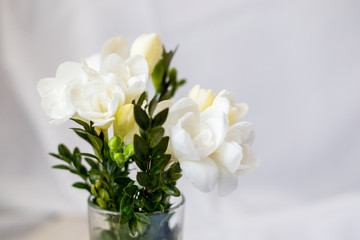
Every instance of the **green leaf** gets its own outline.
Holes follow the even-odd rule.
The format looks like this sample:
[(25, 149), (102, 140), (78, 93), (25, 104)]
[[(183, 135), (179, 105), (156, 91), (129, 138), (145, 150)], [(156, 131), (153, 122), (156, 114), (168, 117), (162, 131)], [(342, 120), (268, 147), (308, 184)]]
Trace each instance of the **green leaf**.
[(91, 169), (88, 173), (88, 175), (93, 175), (97, 176), (98, 175), (102, 175), (102, 172), (100, 170), (96, 169)]
[(89, 124), (79, 119), (71, 118), (71, 120), (79, 124), (84, 127), (84, 129), (85, 131), (90, 133), (91, 132), (91, 128), (90, 128)]
[(146, 141), (138, 135), (134, 135), (134, 148), (136, 157), (141, 161), (147, 161), (147, 160), (149, 153), (149, 147)]
[(137, 158), (135, 154), (134, 156), (131, 157), (134, 159), (134, 160), (136, 164), (142, 171), (146, 171), (147, 169), (147, 161), (142, 159)]
[(151, 222), (149, 218), (149, 217), (144, 214), (139, 212), (135, 212), (134, 214), (136, 219), (141, 223), (146, 224), (151, 224)]
[(124, 193), (130, 197), (133, 197), (137, 192), (138, 191), (138, 187), (135, 185), (133, 185), (133, 181), (131, 185), (130, 184), (126, 187), (125, 187), (123, 191), (124, 191)]
[(164, 135), (164, 128), (163, 128), (159, 126), (158, 127), (152, 128), (149, 135), (150, 141), (150, 148), (153, 148), (159, 144), (162, 139), (162, 138)]
[(89, 185), (83, 182), (77, 182), (72, 185), (72, 186), (76, 188), (82, 189), (86, 189), (86, 190), (90, 191), (90, 189)]
[(79, 155), (92, 158), (97, 159), (98, 159), (95, 155), (88, 153), (79, 153)]
[(169, 177), (171, 181), (171, 182), (175, 182), (181, 178), (182, 176), (182, 174), (178, 173), (172, 173), (172, 175), (171, 173)]
[(65, 165), (55, 165), (53, 166), (52, 167), (52, 168), (57, 169), (67, 170), (71, 170), (70, 167), (69, 167)]
[(181, 171), (180, 163), (178, 162), (174, 162), (176, 163), (173, 163), (170, 167), (168, 171), (176, 173), (180, 173)]
[(120, 205), (120, 224), (123, 224), (127, 222), (132, 218), (134, 213), (133, 198), (126, 195), (122, 198)]
[(90, 144), (91, 144), (91, 143), (86, 133), (85, 133), (81, 131), (74, 130), (74, 131), (78, 136), (86, 141)]
[(166, 120), (168, 113), (169, 109), (167, 108), (166, 108), (156, 115), (152, 122), (152, 127), (160, 126), (164, 124)]
[(98, 152), (100, 155), (103, 146), (103, 142), (100, 138), (89, 133), (87, 133), (88, 138), (90, 139), (91, 143), (93, 146)]
[(179, 194), (181, 194), (179, 190), (176, 186), (166, 185), (168, 186), (164, 186), (162, 189), (163, 191), (169, 195), (177, 197), (181, 195)]
[(63, 144), (61, 144), (58, 146), (58, 150), (61, 156), (66, 157), (71, 159), (72, 157), (72, 155), (68, 148)]
[(150, 101), (148, 109), (149, 115), (151, 117), (154, 111), (155, 110), (158, 103), (157, 95), (155, 95), (151, 101)]
[(145, 90), (140, 96), (136, 105), (140, 106), (141, 107), (145, 99), (146, 101), (147, 98), (147, 93)]
[(134, 107), (134, 114), (135, 120), (138, 125), (141, 129), (146, 130), (149, 128), (150, 122), (149, 118), (145, 111), (140, 107), (136, 105)]
[(171, 156), (170, 154), (166, 154), (161, 157), (162, 158), (153, 159), (152, 162), (150, 171), (155, 174), (160, 172), (161, 171), (165, 170), (164, 169), (168, 164), (171, 158)]
[(86, 178), (88, 176), (88, 172), (86, 168), (82, 165), (80, 165), (78, 171), (79, 169), (80, 175), (84, 178)]
[(142, 186), (146, 186), (148, 183), (148, 176), (146, 172), (138, 172), (136, 178), (138, 183)]
[(85, 160), (89, 165), (92, 169), (98, 169), (98, 166), (96, 162), (90, 158), (85, 158)]
[(157, 92), (161, 92), (162, 88), (162, 85), (166, 69), (164, 65), (164, 60), (160, 60), (155, 66), (153, 71), (151, 75), (152, 80), (154, 87), (156, 91)]
[(169, 141), (169, 137), (168, 136), (163, 138), (162, 138), (159, 144), (154, 148), (153, 148), (151, 152), (152, 152), (152, 156), (153, 158), (157, 158), (163, 156), (164, 152), (165, 153), (168, 146)]
[(136, 218), (131, 218), (128, 224), (130, 232), (131, 235), (134, 236), (136, 235), (137, 227), (137, 222)]
[(160, 202), (162, 198), (162, 192), (160, 191), (156, 191), (156, 192), (150, 195), (150, 200), (154, 202)]
[(58, 159), (63, 160), (64, 160), (61, 156), (61, 155), (53, 153), (50, 153), (48, 154)]

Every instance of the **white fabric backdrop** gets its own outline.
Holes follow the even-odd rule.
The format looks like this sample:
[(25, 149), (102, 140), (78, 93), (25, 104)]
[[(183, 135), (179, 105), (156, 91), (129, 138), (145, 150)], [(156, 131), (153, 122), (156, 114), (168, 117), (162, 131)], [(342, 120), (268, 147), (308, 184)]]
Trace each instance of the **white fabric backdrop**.
[(57, 66), (68, 59), (76, 61), (99, 51), (106, 40), (113, 36), (122, 35), (132, 41), (141, 33), (157, 32), (168, 49), (181, 44), (173, 64), (189, 82), (176, 96), (184, 96), (195, 83), (219, 91), (226, 88), (236, 93), (237, 100), (247, 102), (251, 109), (246, 119), (255, 123), (257, 135), (254, 147), (261, 159), (261, 166), (254, 173), (239, 180), (239, 190), (224, 198), (199, 192), (183, 179), (181, 187), (187, 197), (185, 239), (287, 239), (360, 239), (360, 130), (358, 126), (360, 119), (360, 2), (356, 0), (307, 0), (285, 1), (276, 0), (170, 1), (138, 1), (32, 0), (0, 0), (0, 50), (1, 56), (0, 75), (1, 79), (0, 98), (1, 130), (0, 141), (0, 210), (13, 208), (50, 212), (68, 212), (84, 214), (86, 207), (86, 194), (69, 187), (76, 178), (66, 173), (49, 169), (57, 161), (47, 156), (47, 152), (56, 150), (57, 144), (63, 142), (71, 146), (80, 145), (83, 150), (88, 148), (67, 128), (71, 125), (51, 126), (40, 108), (40, 99), (34, 87), (40, 78), (54, 76)]

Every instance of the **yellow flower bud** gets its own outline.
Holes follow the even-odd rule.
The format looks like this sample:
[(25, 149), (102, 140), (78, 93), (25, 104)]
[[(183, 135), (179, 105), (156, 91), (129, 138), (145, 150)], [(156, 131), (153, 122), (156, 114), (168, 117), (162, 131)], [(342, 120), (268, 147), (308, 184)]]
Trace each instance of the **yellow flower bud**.
[(211, 106), (214, 100), (214, 95), (213, 90), (209, 89), (201, 89), (199, 85), (195, 85), (191, 90), (188, 95), (188, 97), (192, 99), (198, 106), (200, 111), (202, 111)]
[(130, 56), (138, 55), (142, 55), (147, 61), (149, 66), (149, 74), (151, 75), (152, 72), (155, 66), (160, 59), (162, 55), (163, 48), (162, 43), (158, 35), (154, 33), (150, 34), (144, 34), (139, 36), (133, 43), (131, 47), (130, 54)]
[(125, 104), (119, 108), (115, 116), (114, 127), (114, 136), (118, 136), (122, 139), (132, 130), (135, 124), (134, 111), (134, 105), (132, 104)]

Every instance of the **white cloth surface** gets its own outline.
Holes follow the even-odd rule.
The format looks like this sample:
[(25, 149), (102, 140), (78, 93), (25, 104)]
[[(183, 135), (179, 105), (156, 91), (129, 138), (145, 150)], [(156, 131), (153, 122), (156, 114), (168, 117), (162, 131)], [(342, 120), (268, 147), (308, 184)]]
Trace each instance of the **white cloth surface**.
[(47, 152), (56, 150), (57, 144), (63, 142), (70, 146), (79, 145), (83, 151), (89, 148), (67, 128), (72, 125), (50, 126), (40, 107), (40, 99), (34, 87), (40, 78), (54, 76), (58, 64), (70, 60), (76, 61), (100, 51), (102, 44), (110, 37), (122, 35), (129, 39), (129, 43), (142, 33), (157, 32), (168, 49), (180, 45), (173, 64), (188, 81), (187, 85), (177, 93), (177, 97), (185, 95), (194, 84), (219, 92), (223, 87), (235, 92), (238, 102), (248, 102), (251, 111), (244, 119), (254, 122), (257, 135), (254, 147), (261, 159), (261, 165), (255, 172), (239, 180), (239, 190), (224, 198), (200, 192), (183, 179), (180, 185), (187, 199), (186, 212), (185, 239), (360, 239), (360, 129), (358, 125), (360, 118), (360, 2), (355, 0), (300, 0), (288, 1), (272, 0), (177, 1), (143, 0), (134, 1), (38, 0), (0, 0), (0, 79), (0, 112), (2, 129), (0, 137), (0, 210), (10, 209), (84, 214), (86, 209), (86, 194), (70, 187), (77, 178), (63, 172), (49, 169), (57, 161), (47, 156)]

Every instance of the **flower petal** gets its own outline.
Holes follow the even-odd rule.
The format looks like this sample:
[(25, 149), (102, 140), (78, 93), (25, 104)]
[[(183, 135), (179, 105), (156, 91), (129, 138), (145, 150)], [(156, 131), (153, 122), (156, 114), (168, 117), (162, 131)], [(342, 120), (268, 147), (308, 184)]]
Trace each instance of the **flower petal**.
[(147, 81), (149, 74), (149, 69), (148, 64), (146, 60), (143, 56), (139, 55), (135, 55), (126, 60), (126, 63), (130, 70), (130, 74), (133, 76), (135, 76), (144, 75), (145, 79), (144, 78), (145, 82)]
[(236, 123), (230, 127), (228, 134), (226, 137), (226, 141), (235, 141), (239, 144), (242, 144), (247, 143), (251, 144), (254, 139), (254, 137), (253, 124), (249, 122), (239, 122), (237, 123)]
[(259, 166), (259, 159), (255, 154), (250, 148), (249, 145), (245, 144), (244, 146), (243, 144), (243, 152), (244, 156), (241, 162), (240, 166), (238, 170), (236, 170), (235, 174), (239, 176), (242, 175), (244, 175), (251, 172), (256, 168)]
[(238, 180), (237, 176), (234, 175), (228, 171), (224, 168), (220, 167), (219, 170), (219, 175), (217, 185), (218, 195), (220, 196), (224, 196), (229, 194), (235, 190), (237, 188), (238, 184)]
[(102, 61), (100, 71), (103, 74), (112, 73), (123, 80), (123, 81), (127, 81), (127, 80), (130, 76), (130, 72), (129, 68), (125, 65), (125, 60), (118, 55), (116, 54), (110, 54)]
[(209, 192), (213, 190), (217, 182), (219, 174), (218, 168), (211, 158), (207, 158), (200, 161), (181, 161), (180, 164), (182, 171), (184, 175), (193, 185), (199, 189), (204, 192)]
[(204, 118), (202, 114), (201, 115), (201, 123), (204, 127), (208, 128), (211, 132), (211, 138), (213, 142), (211, 148), (210, 146), (206, 151), (202, 153), (207, 156), (211, 154), (221, 145), (225, 138), (227, 134), (229, 127), (228, 119), (226, 115), (224, 113), (220, 112), (212, 117)]
[(213, 159), (219, 164), (226, 168), (230, 173), (234, 173), (238, 168), (243, 157), (242, 148), (240, 145), (233, 141), (234, 142), (228, 142), (224, 141), (220, 146), (211, 156), (212, 160)]
[(170, 100), (166, 100), (159, 102), (157, 105), (155, 110), (154, 111), (153, 116), (156, 116), (158, 113), (167, 108), (170, 108), (173, 104), (174, 103)]
[(58, 68), (56, 74), (56, 78), (60, 85), (61, 83), (63, 84), (74, 79), (81, 78), (83, 75), (84, 77), (84, 71), (83, 71), (80, 63), (74, 62), (63, 62)]
[(192, 99), (188, 98), (182, 98), (172, 105), (172, 107), (170, 108), (168, 116), (167, 121), (168, 124), (175, 125), (178, 121), (181, 118), (188, 112), (194, 112), (194, 114), (200, 114), (199, 111), (199, 109), (197, 105)]
[(127, 50), (127, 42), (125, 38), (120, 36), (109, 39), (106, 43), (105, 43), (101, 52), (101, 59), (103, 59), (109, 55), (112, 54), (116, 54), (123, 58), (124, 59), (126, 59), (128, 55)]
[(191, 138), (193, 138), (197, 135), (198, 135), (201, 129), (200, 120), (199, 115), (193, 112), (188, 112), (179, 120), (178, 124), (190, 134)]
[(173, 152), (174, 157), (179, 161), (192, 160), (196, 160), (196, 161), (200, 160), (200, 158), (193, 143), (189, 134), (182, 128), (178, 126), (172, 126), (170, 130), (170, 140)]

